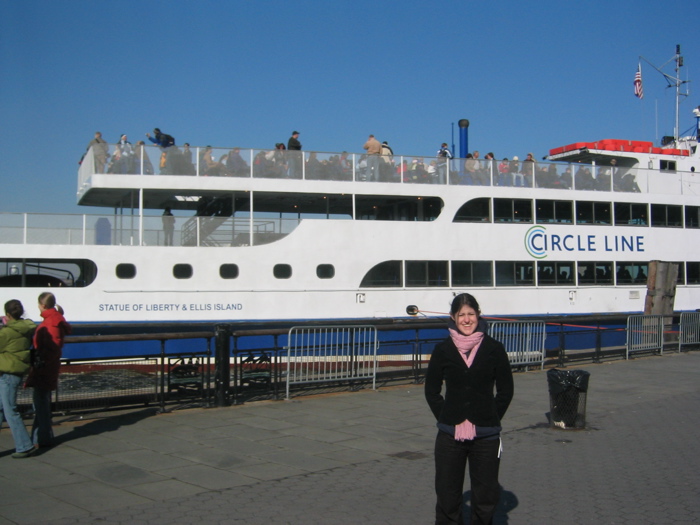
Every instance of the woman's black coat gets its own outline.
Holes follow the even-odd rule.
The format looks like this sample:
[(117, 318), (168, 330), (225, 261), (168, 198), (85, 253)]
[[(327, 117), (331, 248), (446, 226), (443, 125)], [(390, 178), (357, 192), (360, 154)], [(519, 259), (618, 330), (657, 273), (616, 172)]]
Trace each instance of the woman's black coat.
[[(513, 397), (514, 389), (511, 367), (503, 345), (486, 334), (471, 365), (468, 368), (450, 337), (435, 347), (430, 360), (425, 382), (425, 397), (438, 422), (450, 425), (457, 425), (467, 419), (478, 427), (498, 427)], [(443, 382), (446, 384), (445, 395), (441, 394)]]

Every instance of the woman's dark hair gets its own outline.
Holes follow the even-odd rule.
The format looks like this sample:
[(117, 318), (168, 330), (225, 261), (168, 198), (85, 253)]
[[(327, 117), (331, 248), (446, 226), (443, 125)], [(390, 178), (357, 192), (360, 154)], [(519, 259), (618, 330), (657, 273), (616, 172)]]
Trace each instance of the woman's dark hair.
[(480, 308), (478, 302), (471, 294), (463, 293), (456, 296), (453, 300), (451, 306), (450, 313), (453, 317), (460, 311), (463, 306), (467, 306), (471, 308), (479, 315), (481, 314)]
[(22, 304), (19, 300), (13, 299), (6, 302), (4, 306), (5, 314), (11, 317), (16, 320), (20, 319), (24, 313), (24, 309)]

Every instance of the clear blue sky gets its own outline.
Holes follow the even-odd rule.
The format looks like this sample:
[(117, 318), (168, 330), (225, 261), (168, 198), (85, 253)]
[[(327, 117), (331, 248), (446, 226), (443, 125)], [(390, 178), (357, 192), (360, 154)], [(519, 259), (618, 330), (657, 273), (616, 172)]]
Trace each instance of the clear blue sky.
[[(0, 175), (2, 182), (2, 211), (81, 213), (101, 211), (76, 206), (77, 163), (97, 129), (110, 143), (126, 132), (133, 144), (155, 127), (193, 145), (265, 148), (286, 140), (296, 128), (305, 150), (360, 152), (369, 132), (390, 143), (396, 154), (433, 156), (442, 141), (451, 142), (452, 124), (463, 118), (470, 119), (469, 150), (493, 151), (498, 158), (534, 152), (539, 159), (552, 148), (573, 142), (613, 138), (655, 140), (674, 131), (674, 97), (662, 76), (643, 63), (645, 99), (634, 98), (632, 82), (640, 54), (659, 67), (674, 55), (676, 43), (681, 45), (685, 61), (682, 77), (694, 80), (690, 91), (700, 90), (700, 37), (695, 14), (652, 0), (583, 1), (574, 3), (546, 0), (538, 2), (400, 1), (162, 1), (0, 0)], [(700, 104), (700, 97), (693, 94), (681, 104), (681, 131), (693, 126), (692, 109)], [(672, 63), (663, 70), (673, 74)]]

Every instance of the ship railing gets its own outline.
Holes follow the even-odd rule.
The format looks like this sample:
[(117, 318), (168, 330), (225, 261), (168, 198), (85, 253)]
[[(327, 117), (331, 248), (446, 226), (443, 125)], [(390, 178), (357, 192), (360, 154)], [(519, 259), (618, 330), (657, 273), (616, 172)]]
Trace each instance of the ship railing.
[(659, 170), (643, 166), (631, 167), (559, 162), (480, 159), (476, 169), (463, 158), (445, 159), (436, 157), (396, 155), (390, 156), (370, 156), (358, 153), (198, 147), (187, 149), (175, 146), (165, 149), (148, 145), (133, 146), (126, 156), (118, 145), (109, 145), (109, 156), (95, 156), (94, 146), (87, 152), (79, 170), (78, 193), (89, 187), (91, 175), (105, 173), (119, 175), (162, 175), (320, 181), (349, 181), (373, 183), (453, 185), (477, 185), (506, 187), (632, 193), (679, 194), (700, 195), (700, 174), (669, 169)]
[[(58, 389), (52, 395), (57, 413), (101, 410), (139, 404), (160, 406), (161, 411), (174, 404), (226, 405), (256, 399), (279, 399), (286, 385), (304, 393), (334, 391), (371, 384), (375, 387), (397, 381), (422, 382), (434, 346), (448, 337), (445, 319), (435, 318), (412, 322), (398, 322), (387, 319), (362, 320), (380, 334), (381, 348), (371, 329), (364, 333), (366, 351), (352, 353), (349, 346), (325, 344), (333, 338), (322, 332), (327, 329), (313, 323), (295, 326), (310, 330), (314, 335), (290, 340), (290, 330), (275, 322), (261, 328), (245, 330), (234, 324), (220, 324), (202, 332), (202, 323), (178, 323), (179, 332), (148, 332), (139, 324), (113, 335), (67, 336)], [(573, 324), (570, 317), (509, 321), (491, 319), (489, 333), (505, 345), (513, 369), (543, 368), (538, 355), (541, 350), (541, 322), (547, 326), (543, 366), (551, 367), (629, 358), (645, 353), (660, 355), (664, 347), (678, 349), (678, 313), (660, 322), (657, 316), (635, 316), (627, 326), (627, 316), (603, 316), (599, 321), (587, 320), (588, 325)], [(697, 313), (682, 313), (684, 326), (680, 332), (700, 323)], [(26, 407), (31, 406), (31, 390), (21, 390), (17, 402)], [(700, 343), (700, 333), (694, 329), (689, 337), (680, 336), (685, 345)], [(332, 329), (345, 330), (359, 323), (348, 320), (335, 323)], [(625, 336), (630, 330), (634, 333), (629, 340), (637, 345), (631, 354), (626, 351)], [(319, 381), (323, 365), (334, 374), (330, 382)], [(289, 371), (289, 363), (300, 365), (301, 376)], [(91, 331), (102, 332), (100, 325), (89, 325)], [(322, 365), (321, 356), (330, 362)]]
[[(163, 228), (161, 215), (144, 215), (142, 228), (138, 217), (130, 215), (119, 215), (37, 214), (2, 212), (0, 216), (0, 237), (5, 244), (84, 245), (105, 245), (138, 246), (140, 237), (144, 246), (164, 246), (169, 241)], [(281, 217), (251, 219), (242, 217), (190, 217), (176, 216), (171, 246), (243, 246), (267, 244), (285, 237), (299, 225), (302, 219)]]

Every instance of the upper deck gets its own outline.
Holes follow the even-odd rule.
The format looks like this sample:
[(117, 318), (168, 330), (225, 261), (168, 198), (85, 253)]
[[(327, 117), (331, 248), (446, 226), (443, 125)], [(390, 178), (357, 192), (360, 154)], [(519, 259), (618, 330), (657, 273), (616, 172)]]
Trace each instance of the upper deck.
[(169, 147), (166, 151), (154, 146), (131, 146), (125, 151), (118, 145), (107, 145), (108, 152), (89, 150), (79, 168), (77, 199), (79, 205), (120, 208), (197, 210), (209, 199), (235, 194), (239, 200), (254, 191), (257, 195), (256, 210), (288, 212), (303, 209), (308, 196), (308, 206), (318, 202), (318, 195), (432, 195), (444, 198), (455, 195), (466, 197), (469, 193), (454, 190), (471, 186), (486, 186), (532, 193), (547, 190), (568, 192), (595, 192), (590, 197), (601, 196), (599, 192), (695, 196), (700, 194), (700, 161), (686, 151), (670, 149), (646, 152), (630, 151), (635, 148), (608, 148), (601, 140), (601, 149), (594, 150), (600, 143), (582, 143), (553, 150), (551, 157), (555, 162), (496, 159), (492, 161), (480, 159), (476, 170), (471, 170), (465, 159), (443, 159), (419, 156), (368, 156), (363, 154), (273, 150)]

